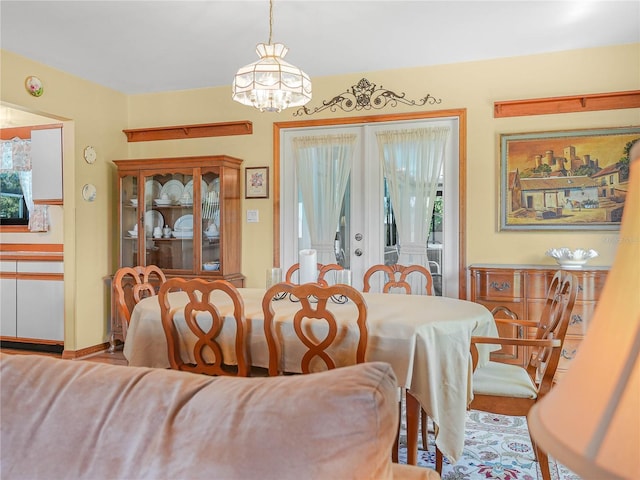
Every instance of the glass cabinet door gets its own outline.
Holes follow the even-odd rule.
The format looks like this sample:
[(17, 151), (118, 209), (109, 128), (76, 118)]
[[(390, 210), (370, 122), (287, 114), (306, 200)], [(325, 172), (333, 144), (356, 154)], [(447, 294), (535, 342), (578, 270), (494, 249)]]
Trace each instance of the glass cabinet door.
[(194, 264), (194, 240), (193, 207), (194, 203), (193, 180), (193, 170), (182, 172), (144, 175), (144, 189), (145, 193), (143, 222), (145, 238), (144, 243), (145, 265), (156, 265), (164, 270), (192, 271)]
[(138, 212), (138, 179), (137, 175), (127, 175), (120, 178), (121, 185), (120, 212), (120, 220), (121, 224), (120, 231), (122, 236), (121, 240), (120, 265), (131, 267), (139, 264), (138, 253), (138, 230), (140, 226), (138, 221), (139, 217)]
[(242, 257), (241, 253), (241, 159), (224, 155), (209, 156), (113, 160), (118, 167), (119, 197), (120, 260), (118, 266), (125, 267), (156, 265), (165, 272), (166, 277), (223, 279), (238, 287), (243, 287), (245, 279), (241, 272)]
[(202, 266), (202, 270), (207, 271), (218, 271), (222, 270), (220, 251), (220, 238), (221, 230), (220, 219), (220, 179), (219, 170), (214, 168), (208, 169), (203, 168), (202, 173), (201, 191), (202, 199), (201, 231), (202, 239), (201, 243), (202, 247), (201, 254)]

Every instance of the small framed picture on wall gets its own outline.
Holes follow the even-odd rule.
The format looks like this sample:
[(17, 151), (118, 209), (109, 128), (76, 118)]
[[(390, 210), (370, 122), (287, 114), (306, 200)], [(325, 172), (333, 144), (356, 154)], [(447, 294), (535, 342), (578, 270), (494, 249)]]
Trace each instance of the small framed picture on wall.
[(245, 199), (256, 198), (268, 198), (269, 194), (268, 181), (269, 183), (268, 167), (247, 167), (245, 170)]

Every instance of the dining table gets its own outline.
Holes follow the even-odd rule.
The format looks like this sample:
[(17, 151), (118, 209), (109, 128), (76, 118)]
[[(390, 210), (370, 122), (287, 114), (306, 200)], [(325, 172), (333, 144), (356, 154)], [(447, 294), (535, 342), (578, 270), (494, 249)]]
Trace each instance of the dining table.
[[(455, 463), (462, 454), (464, 443), (466, 410), (473, 397), (472, 377), (473, 373), (470, 351), (471, 336), (499, 336), (493, 316), (483, 305), (464, 300), (440, 296), (363, 293), (367, 308), (368, 342), (365, 361), (381, 361), (389, 363), (395, 372), (399, 387), (410, 393), (406, 398), (407, 415), (415, 419), (421, 406), (437, 426), (436, 445), (448, 460)], [(130, 366), (169, 368), (166, 338), (162, 327), (160, 307), (157, 295), (141, 300), (133, 309), (124, 345), (123, 353)], [(239, 288), (249, 331), (249, 349), (252, 366), (268, 367), (268, 350), (263, 328), (262, 300), (266, 290), (259, 288)], [(232, 341), (235, 329), (230, 298), (215, 291), (210, 299), (225, 317), (222, 336), (227, 335), (225, 358), (235, 358)], [(296, 302), (286, 299), (272, 302), (275, 312), (275, 325), (285, 340), (293, 335), (292, 320), (298, 308)], [(189, 301), (185, 292), (170, 292), (168, 298), (172, 308), (179, 308)], [(417, 458), (417, 432), (413, 430), (413, 441), (408, 441), (407, 462), (415, 464)], [(479, 350), (479, 364), (487, 363), (491, 351), (498, 349), (499, 345), (480, 345)], [(196, 336), (184, 324), (180, 327), (181, 341), (194, 344)], [(348, 303), (331, 306), (337, 318), (349, 309)], [(180, 351), (185, 361), (192, 361), (193, 349), (186, 348)]]

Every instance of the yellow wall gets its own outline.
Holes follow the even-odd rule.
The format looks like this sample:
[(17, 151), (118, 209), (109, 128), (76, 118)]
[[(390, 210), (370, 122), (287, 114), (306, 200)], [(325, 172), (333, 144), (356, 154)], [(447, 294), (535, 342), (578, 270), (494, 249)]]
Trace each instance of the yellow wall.
[[(106, 306), (102, 278), (114, 271), (116, 257), (115, 169), (111, 159), (180, 156), (204, 154), (226, 154), (243, 158), (245, 166), (273, 166), (273, 123), (294, 120), (412, 112), (467, 108), (467, 263), (554, 263), (543, 254), (549, 247), (593, 247), (601, 253), (593, 265), (612, 264), (618, 237), (617, 232), (498, 232), (499, 134), (510, 133), (640, 125), (640, 108), (594, 112), (493, 119), (494, 101), (608, 92), (640, 89), (640, 44), (629, 45), (450, 65), (313, 78), (314, 98), (308, 106), (315, 107), (350, 87), (363, 78), (415, 100), (428, 94), (443, 100), (438, 106), (420, 107), (400, 106), (377, 111), (323, 113), (294, 118), (292, 109), (279, 114), (261, 113), (231, 101), (229, 86), (196, 90), (125, 96), (49, 68), (3, 52), (2, 63), (2, 101), (72, 119), (75, 127), (73, 158), (65, 158), (65, 258), (73, 258), (73, 285), (66, 288), (65, 301), (78, 299), (72, 326), (67, 325), (65, 340), (67, 349), (85, 348), (106, 340)], [(247, 209), (259, 209), (260, 222), (248, 224), (243, 220), (242, 271), (247, 276), (247, 286), (263, 286), (265, 269), (272, 263), (273, 190), (269, 200), (242, 200), (243, 219)], [(253, 122), (253, 135), (134, 143), (126, 144), (121, 129), (231, 121), (248, 120)], [(45, 83), (45, 95), (35, 99), (24, 92), (23, 83), (27, 75), (38, 75)], [(87, 181), (98, 185), (98, 199), (90, 205), (80, 199), (80, 189)], [(89, 144), (96, 146), (100, 158), (95, 166), (87, 166), (81, 158), (82, 149)]]
[[(506, 133), (640, 125), (640, 109), (634, 109), (493, 119), (493, 105), (496, 101), (632, 90), (640, 88), (640, 44), (624, 46), (574, 51), (487, 61), (319, 78), (313, 78), (314, 98), (308, 106), (317, 106), (355, 84), (364, 76), (372, 82), (399, 93), (403, 92), (412, 100), (429, 94), (442, 99), (442, 103), (428, 110), (466, 108), (468, 124), (467, 151), (467, 263), (514, 263), (555, 264), (544, 252), (549, 248), (562, 246), (595, 248), (601, 255), (591, 263), (595, 265), (611, 265), (616, 247), (617, 232), (498, 232), (499, 134)], [(255, 132), (249, 137), (233, 137), (163, 142), (143, 142), (130, 145), (130, 157), (141, 158), (162, 155), (228, 154), (245, 159), (244, 166), (273, 165), (272, 152), (273, 122), (376, 114), (413, 112), (420, 109), (408, 106), (350, 113), (326, 111), (312, 116), (293, 117), (294, 109), (277, 114), (262, 113), (231, 101), (229, 87), (216, 88), (129, 97), (129, 121), (131, 129), (149, 126), (243, 120), (252, 120)], [(248, 286), (262, 286), (265, 269), (271, 265), (273, 200), (243, 200), (243, 219), (247, 209), (259, 209), (260, 223), (243, 224), (243, 272), (247, 277)]]
[[(46, 243), (64, 242), (65, 306), (65, 349), (71, 351), (103, 343), (107, 338), (107, 303), (103, 277), (113, 272), (115, 255), (112, 231), (115, 227), (112, 166), (111, 159), (127, 156), (126, 137), (122, 132), (127, 122), (127, 97), (122, 94), (3, 50), (1, 54), (1, 99), (3, 103), (63, 121), (63, 181), (64, 185), (63, 228), (62, 238), (47, 238)], [(3, 243), (42, 243), (42, 234), (4, 234), (1, 239)], [(24, 87), (25, 77), (37, 75), (44, 84), (44, 94), (37, 98), (28, 94)], [(97, 188), (97, 199), (91, 203), (82, 200), (81, 190), (85, 183), (93, 183)], [(93, 145), (98, 153), (98, 160), (91, 166), (83, 160), (82, 152), (86, 145)], [(59, 215), (51, 220), (58, 223)]]

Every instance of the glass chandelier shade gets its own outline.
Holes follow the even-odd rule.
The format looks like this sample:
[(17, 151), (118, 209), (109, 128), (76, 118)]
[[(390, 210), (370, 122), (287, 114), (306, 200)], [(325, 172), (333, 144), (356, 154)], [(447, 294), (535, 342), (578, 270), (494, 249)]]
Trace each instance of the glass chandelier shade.
[(260, 60), (240, 68), (234, 78), (232, 86), (232, 99), (245, 105), (257, 108), (261, 111), (279, 112), (289, 107), (296, 107), (304, 105), (310, 101), (312, 96), (312, 90), (311, 81), (308, 75), (298, 68), (290, 64), (283, 59), (288, 50), (285, 45), (277, 43), (275, 44), (258, 44), (256, 50)]

